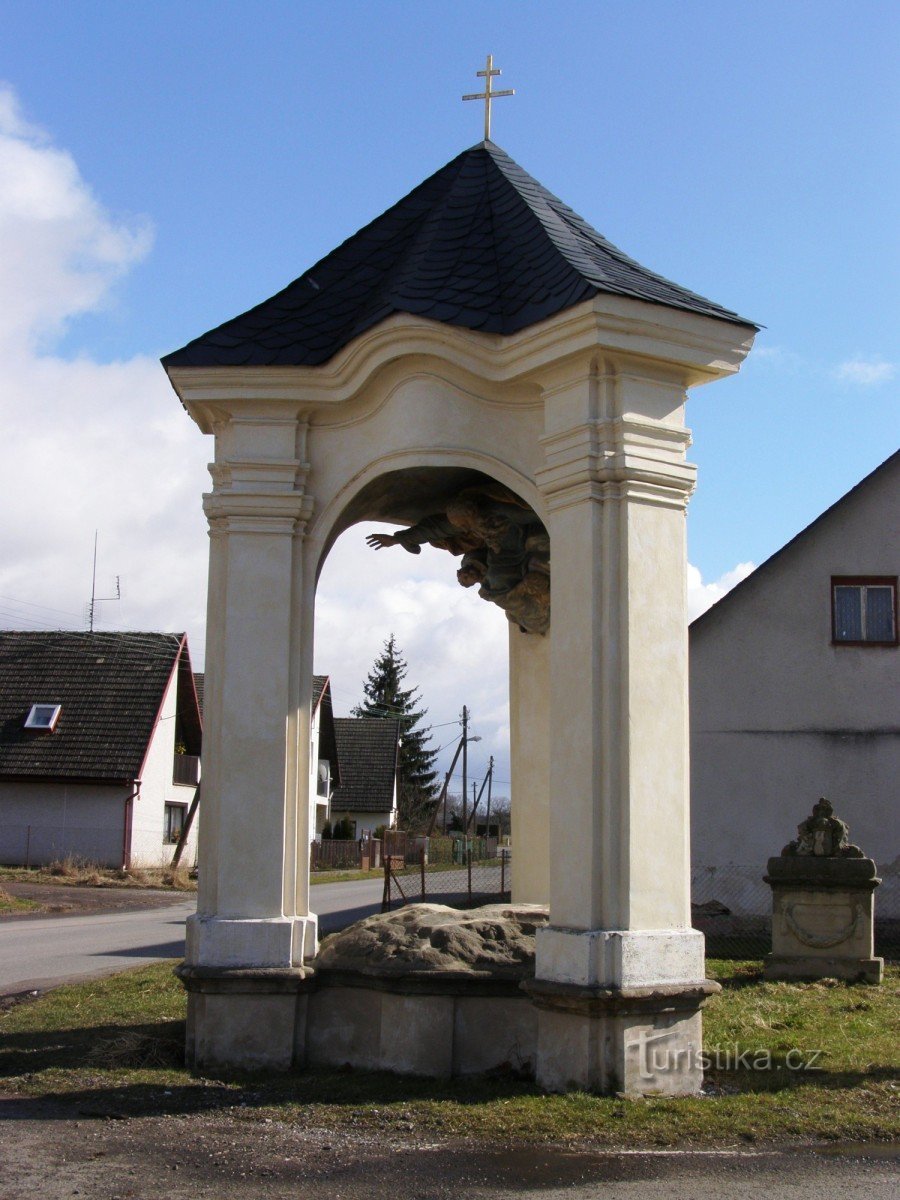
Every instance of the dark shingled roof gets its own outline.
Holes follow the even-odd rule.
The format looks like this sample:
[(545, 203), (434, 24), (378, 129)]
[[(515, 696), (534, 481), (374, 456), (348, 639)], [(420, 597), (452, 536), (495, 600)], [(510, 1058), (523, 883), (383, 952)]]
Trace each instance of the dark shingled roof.
[[(179, 734), (191, 754), (200, 753), (200, 715), (196, 704), (186, 640), (182, 634), (0, 631), (0, 776), (129, 781), (138, 778), (168, 683), (177, 664), (179, 671)], [(31, 707), (36, 703), (59, 704), (62, 708), (54, 732), (34, 732), (23, 728)]]
[(334, 723), (341, 782), (332, 794), (331, 811), (335, 819), (348, 812), (368, 812), (389, 813), (394, 803), (394, 786), (399, 746), (400, 722), (389, 718), (335, 718)]
[(754, 325), (736, 314), (650, 271), (623, 253), (489, 141), (466, 150), (273, 297), (163, 358), (164, 366), (314, 366), (324, 363), (353, 339), (395, 313), (406, 313), (482, 332), (510, 335), (601, 293), (626, 296), (735, 323)]

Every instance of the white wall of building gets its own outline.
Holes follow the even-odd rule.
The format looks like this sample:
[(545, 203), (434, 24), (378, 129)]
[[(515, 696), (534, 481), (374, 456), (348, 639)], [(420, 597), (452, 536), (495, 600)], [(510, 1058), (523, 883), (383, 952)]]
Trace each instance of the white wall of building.
[(900, 917), (900, 827), (898, 797), (900, 774), (900, 650), (896, 647), (832, 645), (831, 576), (896, 576), (900, 570), (900, 464), (880, 471), (691, 628), (692, 879), (694, 900), (720, 899), (738, 913), (767, 910), (769, 890), (759, 883), (769, 856), (780, 853), (819, 796), (825, 795), (849, 826), (851, 840), (876, 861), (885, 882), (876, 894), (876, 912)]
[[(172, 674), (163, 699), (157, 724), (152, 736), (143, 768), (139, 795), (133, 805), (131, 860), (133, 866), (161, 866), (170, 864), (175, 849), (174, 844), (164, 839), (166, 803), (181, 805), (186, 813), (194, 794), (194, 787), (175, 784), (174, 779), (178, 670)], [(195, 819), (181, 862), (188, 867), (196, 861), (198, 823)]]

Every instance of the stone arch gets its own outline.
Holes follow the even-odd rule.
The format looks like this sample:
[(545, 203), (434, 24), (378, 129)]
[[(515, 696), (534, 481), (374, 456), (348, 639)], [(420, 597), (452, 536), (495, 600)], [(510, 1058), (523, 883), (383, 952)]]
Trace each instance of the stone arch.
[(546, 505), (535, 483), (503, 461), (483, 452), (446, 451), (423, 447), (396, 455), (389, 453), (379, 458), (345, 484), (318, 513), (314, 513), (307, 526), (306, 537), (316, 556), (313, 566), (317, 579), (332, 546), (339, 536), (353, 525), (367, 520), (411, 524), (429, 512), (439, 511), (440, 505), (462, 489), (493, 481), (506, 487), (531, 507), (545, 526), (547, 521)]

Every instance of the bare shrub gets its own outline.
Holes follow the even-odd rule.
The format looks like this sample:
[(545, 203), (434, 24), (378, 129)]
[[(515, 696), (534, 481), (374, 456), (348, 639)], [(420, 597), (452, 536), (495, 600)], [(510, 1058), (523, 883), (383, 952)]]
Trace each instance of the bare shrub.
[(180, 1037), (151, 1035), (138, 1030), (126, 1030), (116, 1036), (99, 1040), (86, 1055), (86, 1061), (93, 1067), (102, 1069), (183, 1066), (184, 1057), (183, 1044)]

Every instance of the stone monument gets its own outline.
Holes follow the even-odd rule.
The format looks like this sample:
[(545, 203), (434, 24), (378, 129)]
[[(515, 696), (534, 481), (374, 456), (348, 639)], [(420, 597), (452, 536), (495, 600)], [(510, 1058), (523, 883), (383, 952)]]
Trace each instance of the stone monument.
[[(317, 945), (317, 920), (310, 904), (307, 801), (316, 583), (325, 558), (341, 533), (360, 521), (386, 521), (400, 531), (371, 538), (374, 548), (430, 542), (460, 556), (457, 579), (507, 614), (496, 635), (509, 640), (514, 903), (549, 905), (549, 923), (538, 930), (530, 1005), (535, 1021), (534, 1075), (545, 1088), (687, 1092), (699, 1088), (700, 1006), (715, 986), (705, 981), (704, 940), (690, 922), (685, 509), (695, 482), (684, 415), (688, 389), (736, 373), (757, 331), (746, 319), (653, 273), (620, 251), (488, 140), (465, 151), (279, 293), (163, 359), (169, 378), (190, 416), (215, 442), (211, 490), (203, 499), (211, 533), (198, 910), (189, 923), (183, 979), (189, 992), (188, 1055), (198, 1065), (295, 1067), (308, 1060), (301, 1029)], [(637, 1070), (643, 1039), (657, 1036), (670, 1053), (664, 1079)]]
[(812, 814), (798, 826), (798, 837), (785, 846), (780, 856), (769, 858), (765, 881), (772, 887), (772, 952), (766, 960), (765, 975), (771, 979), (817, 978), (830, 977), (880, 984), (883, 978), (884, 959), (874, 957), (874, 890), (880, 883), (875, 862), (849, 841), (848, 826), (834, 815), (832, 804), (823, 797), (814, 805)]

